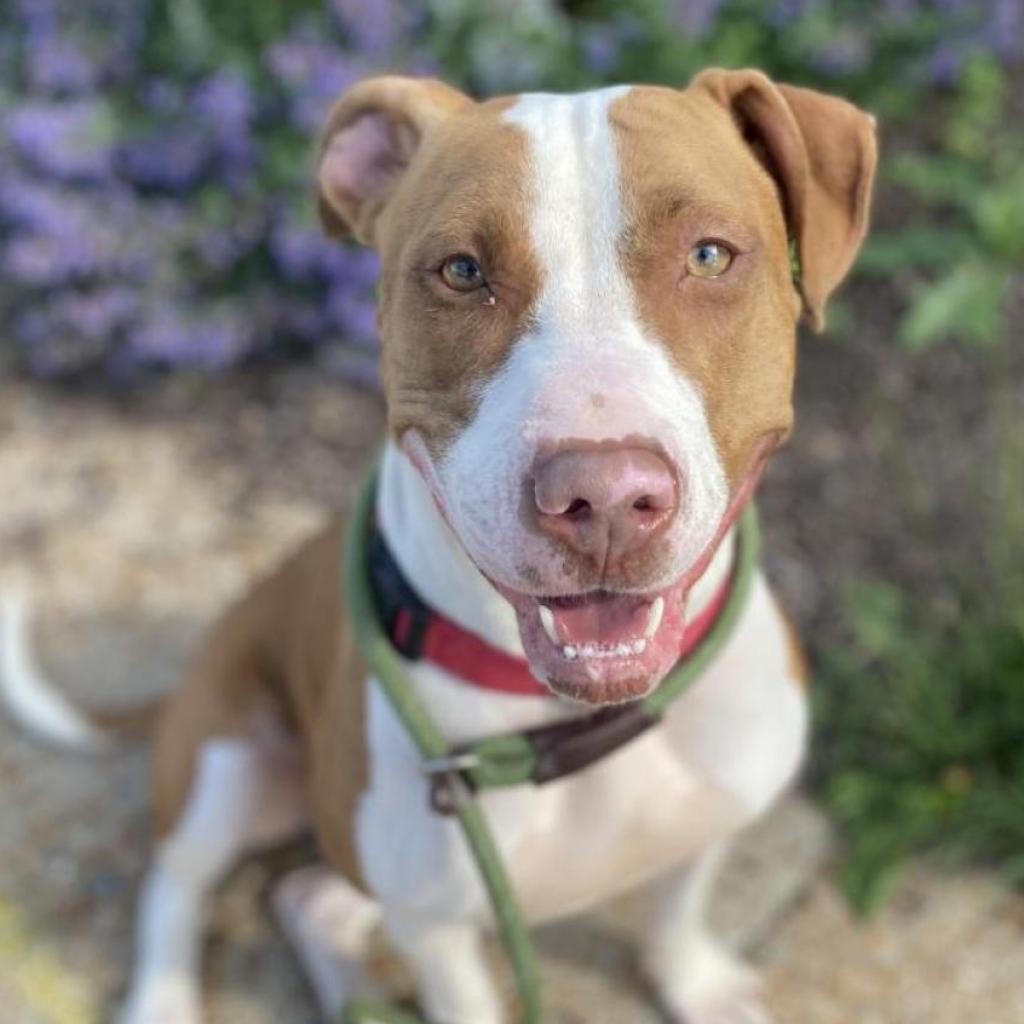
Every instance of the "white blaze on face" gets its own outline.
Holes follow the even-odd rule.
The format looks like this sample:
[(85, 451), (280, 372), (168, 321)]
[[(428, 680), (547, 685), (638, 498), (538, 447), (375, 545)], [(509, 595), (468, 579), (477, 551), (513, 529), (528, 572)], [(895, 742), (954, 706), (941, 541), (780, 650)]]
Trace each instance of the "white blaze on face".
[(572, 591), (552, 543), (526, 528), (523, 517), (524, 486), (540, 446), (559, 442), (642, 439), (659, 445), (674, 463), (681, 482), (681, 508), (666, 536), (667, 551), (658, 576), (645, 582), (650, 588), (672, 584), (693, 564), (713, 536), (727, 505), (727, 484), (698, 391), (671, 362), (663, 346), (646, 334), (637, 317), (633, 289), (618, 256), (624, 226), (618, 158), (608, 108), (630, 88), (620, 87), (570, 96), (526, 94), (503, 116), (529, 136), (532, 180), (526, 183), (531, 219), (528, 227), (543, 280), (532, 327), (515, 344), (502, 370), (482, 386), (476, 415), (439, 462), (436, 478), (451, 524), (472, 557), (487, 575), (517, 590), (540, 593)]

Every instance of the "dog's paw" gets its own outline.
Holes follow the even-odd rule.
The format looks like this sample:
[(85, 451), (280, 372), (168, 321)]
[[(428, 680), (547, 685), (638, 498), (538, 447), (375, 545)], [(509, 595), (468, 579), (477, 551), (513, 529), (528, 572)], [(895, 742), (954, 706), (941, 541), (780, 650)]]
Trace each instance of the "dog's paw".
[(334, 1018), (346, 1002), (355, 995), (376, 996), (376, 987), (364, 968), (364, 961), (370, 951), (372, 933), (380, 917), (379, 908), (340, 876), (318, 865), (296, 869), (279, 880), (271, 896), (271, 908), (277, 921), (299, 960), (326, 1016)]
[(650, 973), (663, 1005), (674, 1024), (773, 1024), (773, 1020), (763, 1001), (763, 985), (757, 972), (709, 943), (690, 953), (683, 965), (671, 972), (662, 970)]
[(193, 985), (176, 980), (149, 983), (130, 994), (117, 1018), (117, 1024), (201, 1024), (201, 1008), (199, 994)]

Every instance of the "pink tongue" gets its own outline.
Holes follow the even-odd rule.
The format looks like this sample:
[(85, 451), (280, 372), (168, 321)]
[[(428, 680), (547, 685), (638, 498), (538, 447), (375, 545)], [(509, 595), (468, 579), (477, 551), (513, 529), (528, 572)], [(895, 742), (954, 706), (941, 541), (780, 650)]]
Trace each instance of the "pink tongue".
[(598, 597), (589, 597), (577, 604), (551, 607), (558, 637), (563, 644), (581, 645), (589, 643), (605, 645), (614, 645), (642, 637), (648, 622), (650, 603), (644, 599), (631, 596), (602, 595)]

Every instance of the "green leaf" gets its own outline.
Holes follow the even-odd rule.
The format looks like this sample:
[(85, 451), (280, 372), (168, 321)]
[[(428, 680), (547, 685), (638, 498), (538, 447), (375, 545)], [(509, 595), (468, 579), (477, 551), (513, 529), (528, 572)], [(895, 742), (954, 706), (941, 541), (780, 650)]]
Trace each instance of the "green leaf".
[(857, 262), (857, 271), (871, 276), (886, 277), (903, 274), (912, 268), (933, 271), (945, 271), (962, 260), (964, 252), (970, 251), (975, 246), (972, 236), (965, 228), (934, 226), (930, 224), (914, 224), (898, 232), (880, 232), (869, 238)]
[(994, 256), (1010, 264), (1019, 263), (1024, 257), (1024, 172), (1018, 171), (1015, 175), (981, 192), (973, 209), (974, 220), (981, 240)]
[(959, 338), (982, 345), (994, 344), (1003, 334), (1002, 308), (1009, 280), (1008, 271), (994, 262), (978, 259), (956, 268), (939, 281), (919, 289), (899, 328), (898, 340), (909, 349), (918, 350), (941, 339)]

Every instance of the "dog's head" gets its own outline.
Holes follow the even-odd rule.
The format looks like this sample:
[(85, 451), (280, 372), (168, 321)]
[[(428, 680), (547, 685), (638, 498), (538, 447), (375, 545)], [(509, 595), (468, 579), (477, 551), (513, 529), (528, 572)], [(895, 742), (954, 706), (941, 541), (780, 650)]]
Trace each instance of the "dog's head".
[(873, 118), (840, 99), (772, 82), (760, 72), (710, 70), (682, 91), (646, 86), (614, 88), (572, 96), (526, 95), (478, 103), (439, 82), (390, 77), (368, 80), (344, 94), (332, 112), (318, 164), (321, 213), (328, 228), (376, 247), (382, 260), (379, 319), (390, 430), (418, 468), (468, 555), (516, 610), (523, 643), (534, 672), (556, 692), (597, 704), (635, 698), (654, 688), (678, 658), (688, 593), (756, 482), (764, 463), (791, 429), (796, 324), (802, 312), (820, 329), (827, 298), (848, 270), (865, 233), (875, 158)]

